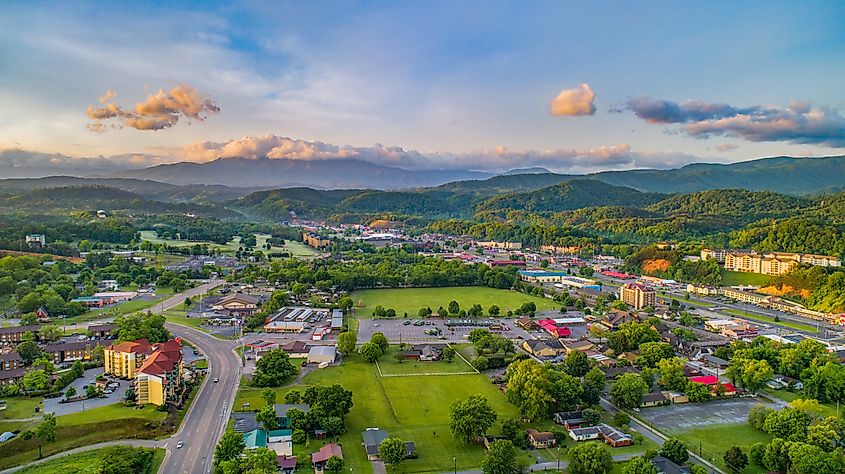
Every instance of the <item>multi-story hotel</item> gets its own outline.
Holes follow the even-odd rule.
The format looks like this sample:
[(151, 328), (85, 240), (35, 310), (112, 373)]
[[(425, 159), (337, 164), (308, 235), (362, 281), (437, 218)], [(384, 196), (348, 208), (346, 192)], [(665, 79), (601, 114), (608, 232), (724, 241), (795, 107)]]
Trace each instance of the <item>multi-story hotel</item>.
[(521, 242), (509, 242), (487, 241), (478, 241), (477, 244), (478, 246), (488, 248), (493, 248), (505, 250), (519, 250), (523, 247)]
[(153, 352), (151, 344), (145, 339), (141, 339), (136, 341), (128, 341), (106, 347), (104, 350), (104, 372), (117, 377), (127, 379), (134, 379), (137, 371), (142, 365), (147, 356)]
[(137, 404), (152, 404), (160, 406), (171, 400), (176, 400), (183, 385), (182, 373), (183, 369), (181, 346), (179, 340), (171, 340), (160, 344), (155, 345), (155, 349), (146, 359), (137, 371), (135, 378), (135, 392)]
[(701, 259), (713, 259), (724, 264), (725, 270), (732, 271), (773, 275), (781, 275), (787, 273), (800, 264), (830, 267), (841, 267), (841, 262), (837, 257), (808, 254), (803, 254), (784, 252), (770, 252), (758, 253), (754, 251), (745, 249), (734, 250), (716, 249), (705, 249), (701, 251)]
[(654, 307), (656, 303), (656, 291), (643, 285), (636, 283), (627, 283), (620, 288), (619, 298), (626, 304), (638, 310), (649, 306)]

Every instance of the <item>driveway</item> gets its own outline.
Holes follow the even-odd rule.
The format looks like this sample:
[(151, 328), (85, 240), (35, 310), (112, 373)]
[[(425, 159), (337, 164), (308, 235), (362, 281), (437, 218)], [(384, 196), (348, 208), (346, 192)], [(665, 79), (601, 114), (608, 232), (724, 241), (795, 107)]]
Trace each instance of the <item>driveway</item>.
[[(119, 387), (115, 389), (113, 393), (109, 394), (105, 394), (101, 397), (80, 401), (65, 403), (58, 403), (65, 397), (49, 398), (44, 399), (44, 411), (48, 413), (53, 413), (58, 416), (75, 413), (117, 403), (122, 401), (125, 391), (131, 387), (129, 381), (112, 378), (108, 378), (109, 382), (115, 382), (119, 383)], [(101, 368), (87, 369), (82, 377), (77, 379), (69, 385), (76, 389), (77, 394), (85, 394), (84, 386), (92, 384), (95, 380), (97, 376), (104, 372)]]

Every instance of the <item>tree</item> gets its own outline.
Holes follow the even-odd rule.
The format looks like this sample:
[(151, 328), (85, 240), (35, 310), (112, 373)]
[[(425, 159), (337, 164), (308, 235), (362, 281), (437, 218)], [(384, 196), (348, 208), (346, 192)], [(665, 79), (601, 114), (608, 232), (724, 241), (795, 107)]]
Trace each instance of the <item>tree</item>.
[(565, 358), (565, 369), (568, 374), (577, 377), (583, 377), (590, 369), (589, 359), (586, 353), (578, 350), (572, 350)]
[(588, 408), (583, 410), (582, 411), (582, 416), (584, 419), (587, 426), (593, 426), (597, 425), (600, 421), (601, 417), (601, 413), (595, 409)]
[(637, 359), (637, 363), (642, 366), (654, 368), (657, 367), (658, 362), (664, 359), (668, 359), (674, 357), (675, 355), (673, 348), (668, 344), (657, 342), (649, 342), (642, 344), (639, 348), (639, 355)]
[(498, 305), (491, 305), (488, 309), (488, 314), (491, 316), (497, 316), (499, 315), (501, 311)]
[(475, 438), (484, 434), (496, 421), (497, 415), (484, 396), (480, 395), (473, 395), (465, 400), (452, 402), (450, 409), (450, 429), (455, 438), (464, 443), (467, 444)]
[(285, 404), (296, 404), (300, 403), (301, 399), (301, 393), (298, 389), (293, 389), (285, 394), (284, 399)]
[(151, 466), (154, 453), (153, 449), (135, 448), (127, 446), (112, 446), (107, 448), (103, 448), (103, 452), (98, 461), (99, 466), (95, 467), (97, 474), (133, 474), (143, 472), (147, 472)]
[(356, 332), (352, 331), (345, 331), (339, 335), (337, 340), (338, 344), (338, 350), (345, 355), (355, 352), (357, 344), (357, 336)]
[(775, 410), (764, 405), (758, 404), (751, 408), (747, 418), (750, 425), (759, 430), (763, 430), (766, 419), (769, 414), (774, 412)]
[(454, 300), (453, 300), (449, 302), (448, 306), (448, 310), (449, 314), (456, 315), (460, 312), (460, 306), (458, 302)]
[(292, 433), (291, 438), (292, 442), (296, 444), (300, 444), (305, 443), (306, 439), (307, 436), (305, 431), (301, 429), (294, 429)]
[(790, 444), (781, 438), (775, 438), (767, 445), (764, 453), (763, 454), (763, 466), (770, 471), (781, 472), (787, 472), (789, 465), (789, 448)]
[(622, 470), (622, 474), (658, 474), (658, 471), (655, 465), (648, 459), (644, 457), (634, 456), (629, 462), (625, 464)]
[(726, 451), (723, 456), (723, 460), (730, 470), (734, 472), (741, 472), (748, 464), (748, 457), (739, 447), (733, 446)]
[(804, 411), (792, 408), (786, 408), (779, 411), (773, 412), (767, 415), (763, 427), (763, 431), (770, 434), (775, 437), (784, 439), (790, 441), (804, 441), (807, 436), (807, 429), (810, 424), (811, 420), (810, 416)]
[(518, 454), (512, 441), (508, 440), (497, 440), (490, 444), (481, 465), (484, 474), (520, 474), (525, 472), (525, 467), (521, 465), (518, 459)]
[(627, 373), (620, 376), (612, 386), (610, 392), (613, 403), (624, 409), (630, 409), (637, 408), (642, 404), (643, 396), (648, 392), (649, 388), (639, 375), (631, 373)]
[(96, 384), (91, 384), (87, 386), (86, 391), (86, 397), (89, 398), (94, 398), (98, 396), (99, 396), (100, 392)]
[(271, 406), (275, 404), (277, 399), (277, 395), (276, 391), (271, 388), (266, 388), (260, 393), (265, 402), (266, 406)]
[(514, 361), (507, 367), (508, 388), (506, 395), (509, 401), (518, 407), (522, 416), (529, 419), (541, 419), (547, 416), (555, 400), (551, 391), (551, 381), (548, 367), (529, 359)]
[(262, 425), (265, 430), (270, 431), (275, 430), (280, 428), (278, 417), (277, 419), (275, 408), (271, 405), (267, 405), (261, 409), (257, 412), (255, 417), (256, 421)]
[(243, 435), (235, 432), (230, 429), (225, 432), (217, 445), (214, 449), (214, 465), (219, 467), (222, 462), (237, 459), (243, 454), (245, 446)]
[(630, 415), (622, 411), (617, 411), (613, 417), (614, 423), (619, 426), (624, 426), (629, 424), (631, 419)]
[(298, 408), (292, 407), (287, 411), (286, 416), (288, 419), (289, 428), (296, 430), (308, 430), (311, 426), (311, 417), (306, 413)]
[(383, 352), (378, 344), (371, 342), (367, 342), (361, 346), (360, 351), (365, 360), (372, 363), (377, 361), (383, 354)]
[(342, 459), (336, 456), (332, 456), (325, 462), (325, 470), (332, 472), (340, 472), (344, 467), (344, 463)]
[(763, 459), (766, 448), (766, 444), (762, 442), (757, 442), (752, 445), (749, 449), (748, 458), (750, 463), (758, 466), (763, 467)]
[(69, 386), (65, 393), (65, 398), (68, 399), (73, 398), (76, 394), (77, 392), (75, 388), (71, 386), (70, 388)]
[(388, 340), (384, 334), (380, 332), (375, 332), (371, 337), (370, 342), (378, 345), (382, 352), (382, 354), (386, 353), (389, 347), (389, 343)]
[(39, 330), (39, 335), (43, 341), (49, 342), (53, 342), (61, 338), (63, 334), (62, 330), (55, 325), (43, 325)]
[(675, 357), (666, 359), (662, 359), (657, 362), (657, 365), (660, 376), (658, 380), (658, 384), (666, 389), (676, 391), (682, 391), (687, 388), (688, 380), (684, 373), (684, 367), (686, 363), (686, 359)]
[(582, 399), (586, 404), (593, 405), (598, 404), (605, 387), (605, 376), (601, 369), (597, 367), (593, 367), (584, 375), (582, 384), (583, 386)]
[(297, 369), (291, 364), (288, 354), (281, 349), (274, 349), (266, 353), (256, 364), (256, 368), (253, 375), (252, 384), (257, 387), (278, 387), (283, 385), (286, 381), (297, 373)]
[(596, 442), (588, 442), (577, 446), (569, 451), (569, 474), (605, 474), (610, 472), (613, 467), (612, 457), (604, 445)]
[(251, 449), (246, 451), (246, 458), (243, 462), (243, 472), (251, 474), (270, 474), (278, 472), (277, 463), (277, 457), (275, 452), (269, 448), (263, 447), (264, 448)]
[(554, 400), (553, 407), (556, 411), (568, 411), (574, 409), (580, 402), (583, 389), (581, 382), (578, 378), (565, 373), (549, 371), (551, 383), (549, 388), (549, 392)]
[(712, 398), (712, 395), (710, 387), (704, 384), (688, 381), (685, 391), (686, 396), (688, 397), (691, 402), (701, 402), (706, 401)]
[(673, 437), (667, 439), (664, 443), (659, 452), (660, 455), (682, 466), (689, 458), (689, 454), (687, 448), (681, 441)]
[(26, 390), (44, 390), (47, 388), (49, 380), (47, 373), (42, 369), (37, 369), (35, 370), (31, 370), (26, 372), (21, 381), (22, 387)]
[(32, 364), (42, 353), (41, 349), (33, 340), (29, 339), (30, 340), (25, 340), (19, 344), (18, 343), (17, 349), (18, 353), (25, 365)]
[(378, 447), (379, 456), (382, 461), (393, 466), (394, 470), (407, 456), (407, 452), (406, 443), (399, 438), (395, 437), (388, 437), (381, 442)]
[(55, 416), (51, 413), (45, 413), (43, 419), (43, 420), (35, 429), (33, 435), (39, 440), (39, 460), (42, 456), (42, 448), (43, 444), (48, 443), (55, 442), (56, 438), (56, 428), (57, 422)]
[(447, 362), (452, 362), (457, 352), (455, 348), (451, 346), (447, 346), (442, 350), (442, 355), (443, 359)]

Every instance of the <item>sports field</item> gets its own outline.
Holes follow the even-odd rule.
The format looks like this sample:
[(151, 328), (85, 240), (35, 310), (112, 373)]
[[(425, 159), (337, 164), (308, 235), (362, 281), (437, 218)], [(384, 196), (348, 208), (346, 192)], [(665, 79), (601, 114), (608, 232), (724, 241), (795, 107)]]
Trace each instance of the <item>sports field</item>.
[[(484, 395), (500, 417), (491, 432), (498, 434), (501, 420), (516, 417), (518, 413), (515, 407), (507, 402), (504, 395), (482, 374), (404, 377), (380, 377), (374, 364), (367, 363), (356, 354), (345, 358), (340, 366), (317, 370), (307, 375), (299, 389), (309, 385), (330, 385), (336, 383), (353, 392), (353, 407), (346, 419), (347, 432), (338, 441), (343, 445), (345, 466), (355, 472), (372, 473), (371, 463), (367, 461), (362, 445), (362, 432), (367, 428), (376, 427), (386, 430), (391, 435), (416, 443), (419, 459), (404, 461), (396, 472), (445, 472), (453, 469), (453, 458), (457, 458), (457, 469), (474, 469), (479, 467), (485, 453), (483, 446), (457, 444), (449, 430), (449, 407), (453, 400), (465, 399), (472, 394)], [(315, 450), (320, 446), (312, 440), (308, 452)], [(264, 402), (256, 401), (251, 409), (260, 409)]]
[[(145, 230), (141, 232), (141, 240), (146, 240), (156, 244), (160, 243), (176, 247), (189, 247), (198, 244), (206, 244), (209, 248), (219, 252), (233, 253), (237, 251), (240, 246), (240, 236), (234, 236), (230, 241), (225, 244), (221, 244), (205, 241), (182, 240), (159, 238), (155, 230)], [(316, 254), (315, 250), (300, 242), (292, 241), (287, 240), (284, 247), (274, 246), (269, 249), (269, 252), (289, 252), (293, 257), (302, 256), (310, 256)], [(266, 234), (256, 233), (256, 248), (261, 250), (267, 252), (263, 247), (270, 236)]]
[(440, 306), (447, 308), (450, 301), (457, 301), (462, 309), (468, 309), (475, 304), (480, 304), (486, 313), (491, 304), (499, 306), (502, 315), (506, 315), (508, 310), (514, 311), (526, 302), (534, 302), (538, 310), (549, 309), (558, 309), (560, 305), (549, 299), (537, 297), (514, 291), (484, 287), (443, 287), (439, 288), (414, 288), (392, 289), (363, 290), (353, 292), (351, 296), (355, 303), (356, 317), (371, 317), (373, 309), (379, 304), (386, 309), (391, 308), (401, 317), (406, 311), (410, 317), (416, 317), (420, 308), (429, 307), (436, 312)]
[(404, 360), (400, 362), (394, 357), (399, 351), (399, 346), (391, 346), (382, 358), (378, 361), (378, 368), (383, 376), (417, 376), (429, 374), (439, 374), (476, 373), (475, 369), (468, 364), (462, 357), (456, 354), (452, 361), (448, 362), (444, 360), (433, 361)]

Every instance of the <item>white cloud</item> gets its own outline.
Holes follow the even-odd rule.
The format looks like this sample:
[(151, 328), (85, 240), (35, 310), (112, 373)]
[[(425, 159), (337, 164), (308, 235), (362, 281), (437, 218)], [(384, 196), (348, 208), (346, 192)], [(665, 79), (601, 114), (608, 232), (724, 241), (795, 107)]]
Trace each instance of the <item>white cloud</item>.
[(133, 111), (127, 111), (117, 104), (107, 102), (117, 94), (113, 91), (108, 91), (98, 99), (105, 106), (97, 108), (89, 106), (87, 110), (87, 116), (95, 122), (88, 127), (91, 131), (100, 132), (105, 131), (102, 121), (112, 119), (118, 119), (120, 125), (140, 130), (160, 130), (172, 127), (182, 118), (204, 121), (210, 115), (218, 113), (220, 109), (215, 102), (199, 93), (196, 89), (189, 85), (179, 84), (168, 92), (161, 89), (155, 94), (148, 95), (145, 101), (136, 104)]

